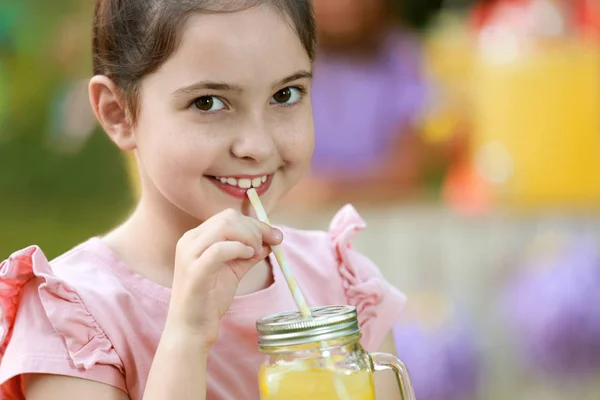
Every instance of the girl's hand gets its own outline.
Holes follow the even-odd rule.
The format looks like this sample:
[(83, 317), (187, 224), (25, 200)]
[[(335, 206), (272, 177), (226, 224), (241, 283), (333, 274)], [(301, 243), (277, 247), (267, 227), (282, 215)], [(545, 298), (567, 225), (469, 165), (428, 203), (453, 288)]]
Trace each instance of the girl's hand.
[(208, 349), (217, 338), (219, 321), (230, 305), (235, 295), (239, 283), (243, 276), (255, 265), (266, 258), (270, 252), (270, 246), (280, 244), (284, 236), (280, 231), (255, 219), (243, 215), (236, 211), (230, 209), (217, 214), (196, 228), (187, 232), (177, 243), (174, 278), (171, 301), (165, 331), (194, 336), (205, 343)]

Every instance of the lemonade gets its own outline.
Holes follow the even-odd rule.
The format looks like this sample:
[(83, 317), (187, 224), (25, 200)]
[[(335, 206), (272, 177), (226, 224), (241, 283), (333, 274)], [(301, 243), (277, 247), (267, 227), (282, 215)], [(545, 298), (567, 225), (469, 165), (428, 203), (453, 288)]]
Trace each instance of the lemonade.
[(399, 392), (403, 400), (415, 400), (414, 392), (406, 366), (395, 356), (383, 353), (368, 353), (360, 344), (361, 336), (356, 307), (344, 305), (311, 307), (311, 318), (304, 318), (299, 310), (293, 310), (263, 317), (257, 321), (258, 341), (260, 351), (266, 356), (258, 374), (261, 400), (375, 400), (374, 377), (375, 371), (392, 370), (397, 378)]
[(259, 373), (259, 381), (261, 392), (261, 400), (370, 400), (375, 400), (374, 391), (373, 375), (369, 370), (351, 371), (332, 371), (325, 368), (314, 368), (302, 370), (273, 365), (262, 367)]

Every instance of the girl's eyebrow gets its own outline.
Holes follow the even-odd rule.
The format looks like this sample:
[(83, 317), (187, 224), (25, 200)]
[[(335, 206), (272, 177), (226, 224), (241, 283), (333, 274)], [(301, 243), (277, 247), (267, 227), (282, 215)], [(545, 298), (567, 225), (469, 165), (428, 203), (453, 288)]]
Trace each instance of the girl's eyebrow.
[(290, 82), (302, 79), (312, 79), (313, 76), (312, 71), (303, 70), (299, 70), (291, 75), (280, 80), (280, 81), (273, 85), (274, 88), (276, 88), (284, 85)]
[[(180, 88), (173, 92), (173, 95), (178, 96), (186, 95), (197, 92), (201, 90), (227, 91), (232, 92), (242, 92), (243, 88), (239, 85), (216, 81), (200, 81), (184, 87)], [(301, 79), (312, 79), (312, 71), (300, 70), (282, 79), (272, 86), (275, 88), (282, 86), (290, 82)]]
[(200, 81), (184, 87), (180, 88), (172, 93), (176, 96), (180, 96), (189, 94), (197, 92), (201, 90), (227, 91), (234, 92), (232, 91), (239, 92), (243, 90), (240, 86), (236, 85), (229, 84), (224, 82), (208, 81)]

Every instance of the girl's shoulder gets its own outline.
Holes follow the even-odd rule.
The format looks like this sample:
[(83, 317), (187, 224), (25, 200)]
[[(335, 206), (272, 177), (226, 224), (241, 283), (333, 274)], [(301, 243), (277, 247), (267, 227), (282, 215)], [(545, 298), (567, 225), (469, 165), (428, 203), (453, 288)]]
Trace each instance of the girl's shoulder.
[(89, 378), (124, 389), (123, 370), (121, 362), (111, 343), (89, 308), (89, 299), (109, 293), (116, 285), (105, 267), (108, 260), (103, 254), (95, 251), (95, 239), (91, 239), (52, 261), (48, 260), (39, 246), (31, 246), (16, 252), (0, 264), (0, 395), (19, 397), (20, 389), (19, 376), (24, 373), (50, 373)]
[(357, 234), (366, 228), (366, 223), (352, 205), (346, 205), (338, 211), (330, 223), (328, 231), (311, 231), (280, 227), (284, 234), (283, 248), (290, 263), (307, 298), (315, 299), (313, 303), (333, 302), (349, 304), (357, 308), (363, 334), (363, 345), (370, 351), (376, 350), (403, 309), (406, 300), (404, 294), (390, 284), (384, 277), (377, 266), (365, 255), (354, 249), (352, 242)]
[[(293, 265), (297, 265), (299, 274), (306, 272), (328, 274), (339, 274), (339, 270), (343, 263), (348, 260), (349, 254), (356, 255), (353, 249), (352, 243), (356, 235), (366, 228), (366, 223), (352, 205), (348, 204), (341, 208), (335, 215), (329, 224), (328, 230), (309, 230), (297, 229), (284, 226), (279, 227), (284, 234), (283, 246), (287, 257)], [(377, 273), (377, 268), (371, 263), (370, 267)], [(360, 267), (365, 262), (358, 262)]]
[(279, 227), (284, 235), (283, 245), (287, 258), (289, 258), (292, 265), (296, 265), (300, 275), (306, 273), (304, 272), (347, 276), (348, 270), (357, 275), (357, 278), (370, 276), (382, 278), (379, 268), (367, 257), (354, 249), (353, 242), (358, 233), (366, 229), (367, 225), (355, 208), (348, 203), (338, 211), (332, 219), (327, 230), (308, 230), (296, 229), (284, 226)]

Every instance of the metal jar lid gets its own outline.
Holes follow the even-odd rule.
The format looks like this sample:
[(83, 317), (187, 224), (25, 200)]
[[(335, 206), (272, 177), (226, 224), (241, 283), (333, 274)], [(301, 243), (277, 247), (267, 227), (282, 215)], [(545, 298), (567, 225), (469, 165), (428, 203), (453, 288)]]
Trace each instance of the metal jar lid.
[(311, 308), (312, 318), (303, 318), (298, 310), (279, 313), (259, 319), (256, 324), (258, 334), (259, 348), (266, 350), (273, 350), (278, 347), (283, 347), (301, 345), (333, 340), (360, 333), (356, 309), (351, 306), (324, 306)]

